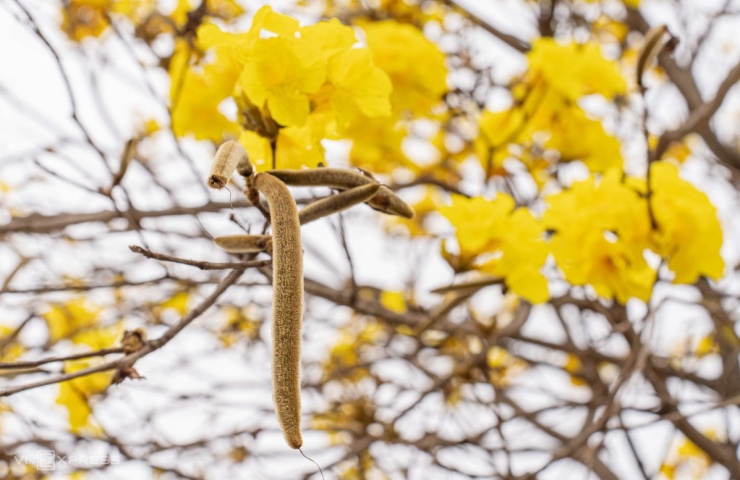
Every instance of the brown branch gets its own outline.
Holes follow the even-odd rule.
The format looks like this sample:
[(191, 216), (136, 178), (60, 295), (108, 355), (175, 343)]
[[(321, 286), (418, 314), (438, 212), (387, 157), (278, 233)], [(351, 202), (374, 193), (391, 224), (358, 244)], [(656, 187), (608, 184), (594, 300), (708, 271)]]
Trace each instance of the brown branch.
[(504, 32), (500, 30), (465, 8), (459, 5), (457, 0), (441, 0), (444, 4), (459, 12), (472, 23), (488, 32), (501, 41), (510, 47), (521, 53), (525, 53), (530, 50), (531, 46), (526, 42), (513, 35)]
[(13, 369), (32, 368), (51, 363), (61, 362), (69, 360), (74, 360), (100, 356), (104, 356), (123, 352), (123, 348), (119, 347), (117, 348), (113, 348), (103, 349), (96, 351), (79, 353), (63, 356), (52, 357), (34, 361), (8, 362), (0, 362), (0, 369)]
[[(52, 215), (33, 214), (26, 217), (16, 218), (4, 225), (0, 225), (0, 238), (5, 234), (18, 232), (31, 233), (49, 233), (61, 230), (69, 226), (83, 223), (96, 222), (105, 222), (124, 217), (120, 212), (108, 210), (94, 213), (63, 213)], [(210, 202), (197, 207), (173, 207), (161, 210), (146, 211), (136, 210), (129, 210), (125, 213), (137, 221), (144, 218), (151, 218), (186, 215), (192, 215), (207, 212), (213, 212), (232, 208), (232, 204), (225, 202)], [(234, 208), (246, 207), (250, 205), (245, 202), (233, 203)]]
[[(57, 292), (64, 292), (69, 291), (78, 292), (109, 288), (117, 288), (139, 286), (153, 284), (157, 284), (163, 281), (175, 279), (169, 276), (161, 276), (163, 277), (140, 281), (122, 281), (100, 284), (74, 285), (51, 285), (29, 288), (24, 288), (4, 289), (0, 290), (0, 294), (32, 294), (30, 295)], [(186, 280), (176, 279), (179, 282), (189, 282)]]
[[(663, 53), (658, 58), (660, 64), (686, 101), (690, 113), (704, 104), (701, 94), (691, 71), (691, 66), (685, 67), (680, 67), (670, 55)], [(740, 152), (722, 143), (708, 124), (699, 124), (696, 132), (700, 135), (710, 149), (722, 164), (731, 169), (736, 177), (740, 174)], [(627, 22), (631, 30), (635, 30), (644, 34), (649, 30), (650, 26), (639, 11), (632, 8), (627, 8)]]
[(697, 430), (679, 410), (676, 402), (669, 392), (662, 378), (650, 369), (646, 369), (645, 373), (661, 401), (664, 412), (671, 413), (676, 413), (680, 417), (671, 419), (672, 423), (693, 443), (702, 450), (715, 462), (725, 467), (730, 473), (732, 478), (740, 478), (740, 462), (738, 462), (735, 450), (727, 445), (716, 443)]
[(145, 248), (135, 245), (128, 246), (132, 252), (141, 254), (147, 258), (187, 265), (196, 267), (202, 270), (220, 270), (231, 269), (242, 270), (253, 267), (264, 267), (272, 264), (272, 260), (247, 261), (241, 262), (220, 262), (222, 263), (201, 261), (185, 259), (166, 254), (157, 253)]
[(168, 329), (163, 335), (156, 339), (148, 342), (139, 350), (114, 361), (108, 362), (81, 370), (76, 372), (59, 375), (35, 382), (0, 389), (0, 397), (12, 395), (16, 393), (77, 378), (91, 374), (132, 366), (139, 359), (157, 350), (169, 342), (181, 331), (213, 305), (222, 294), (241, 277), (243, 270), (234, 270), (227, 275), (223, 279), (209, 296), (208, 296), (197, 306), (186, 315), (179, 322)]
[(681, 126), (676, 129), (665, 132), (660, 138), (658, 144), (653, 152), (653, 159), (656, 160), (661, 158), (672, 142), (679, 141), (689, 133), (696, 132), (704, 127), (708, 127), (708, 123), (713, 116), (722, 105), (729, 91), (740, 79), (740, 63), (738, 63), (728, 74), (724, 80), (720, 85), (713, 99), (700, 105), (692, 111), (688, 119)]

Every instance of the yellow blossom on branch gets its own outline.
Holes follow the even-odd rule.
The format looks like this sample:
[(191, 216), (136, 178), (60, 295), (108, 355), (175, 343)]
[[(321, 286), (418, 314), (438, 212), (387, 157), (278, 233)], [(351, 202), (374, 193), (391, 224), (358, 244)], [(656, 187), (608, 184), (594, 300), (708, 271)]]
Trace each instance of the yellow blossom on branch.
[(289, 38), (275, 37), (260, 40), (249, 50), (239, 82), (244, 91), (252, 102), (259, 107), (267, 107), (273, 117), (279, 124), (287, 126), (304, 126), (310, 113), (309, 94), (317, 92), (326, 79), (326, 62), (319, 50), (304, 42)]
[(360, 113), (368, 117), (388, 117), (391, 113), (391, 105), (389, 99), (392, 88), (389, 78), (383, 71), (375, 66), (370, 51), (366, 49), (351, 49), (338, 54), (331, 60), (327, 77), (334, 87), (332, 102), (339, 127), (345, 127)]
[(438, 210), (455, 226), (462, 264), (469, 264), (481, 271), (504, 279), (508, 288), (529, 301), (539, 303), (546, 301), (549, 297), (547, 281), (541, 271), (548, 255), (548, 247), (545, 241), (543, 225), (525, 208), (514, 209), (516, 202), (508, 195), (499, 193), (493, 201), (478, 197), (469, 199), (458, 195), (452, 195), (452, 206), (443, 206)]
[(211, 140), (218, 143), (226, 136), (235, 136), (239, 130), (237, 124), (220, 112), (219, 105), (230, 96), (238, 71), (233, 70), (233, 64), (222, 60), (207, 64), (198, 72), (189, 65), (194, 54), (187, 42), (181, 41), (176, 44), (175, 51), (170, 61), (169, 73), (171, 80), (170, 94), (172, 113), (172, 129), (176, 136), (185, 136), (191, 133), (198, 140)]
[(595, 94), (600, 94), (609, 99), (613, 98), (617, 95), (625, 94), (627, 89), (626, 83), (619, 71), (617, 63), (609, 60), (604, 57), (598, 44), (592, 43), (579, 44), (572, 41), (564, 44), (560, 43), (556, 40), (550, 37), (537, 39), (533, 42), (531, 51), (527, 55), (529, 65), (528, 78), (542, 78), (547, 85), (557, 90), (560, 95), (574, 102), (584, 95)]
[(394, 111), (399, 112), (408, 111), (414, 114), (424, 115), (429, 113), (429, 109), (441, 101), (443, 94), (447, 91), (445, 57), (442, 51), (433, 43), (425, 37), (421, 31), (412, 25), (402, 24), (392, 20), (369, 22), (361, 25), (366, 35), (367, 44), (372, 51), (375, 62), (391, 79), (393, 86), (391, 101)]
[(649, 247), (650, 223), (645, 200), (634, 190), (623, 184), (619, 170), (609, 170), (598, 183), (594, 177), (576, 183), (568, 190), (547, 197), (548, 208), (543, 217), (544, 224), (553, 232), (550, 244), (556, 262), (569, 282), (574, 285), (591, 285), (598, 295), (624, 303), (630, 298), (649, 299), (655, 278), (655, 271), (649, 267), (644, 257), (645, 250)]
[[(68, 412), (71, 433), (80, 433), (86, 430), (96, 433), (100, 431), (99, 427), (90, 423), (90, 417), (92, 410), (90, 403), (91, 397), (102, 393), (111, 385), (111, 374), (107, 372), (101, 372), (83, 376), (61, 383), (56, 403), (64, 407)], [(87, 361), (65, 362), (63, 370), (67, 373), (73, 373), (93, 366), (96, 361)]]
[(653, 191), (652, 206), (657, 226), (653, 236), (656, 252), (668, 260), (668, 266), (675, 274), (674, 283), (693, 283), (702, 275), (716, 280), (722, 277), (724, 272), (724, 262), (720, 254), (723, 238), (722, 230), (717, 215), (716, 209), (705, 195), (680, 177), (677, 166), (666, 162), (654, 162), (652, 166), (651, 182)]

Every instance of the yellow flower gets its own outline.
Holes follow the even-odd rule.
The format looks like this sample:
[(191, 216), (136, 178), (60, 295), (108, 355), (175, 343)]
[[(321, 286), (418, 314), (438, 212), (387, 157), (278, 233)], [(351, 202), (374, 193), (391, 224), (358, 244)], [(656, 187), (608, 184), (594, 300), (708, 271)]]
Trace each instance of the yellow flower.
[(407, 311), (407, 306), (405, 296), (403, 292), (399, 291), (388, 291), (384, 290), (380, 295), (380, 303), (386, 308), (394, 312), (402, 314)]
[(481, 164), (488, 176), (506, 173), (503, 169), (503, 162), (510, 156), (508, 145), (522, 140), (522, 134), (527, 121), (525, 112), (518, 108), (495, 112), (484, 110), (478, 122), (479, 134), (474, 143), (474, 147)]
[(399, 167), (413, 168), (413, 164), (404, 153), (402, 149), (402, 144), (407, 132), (404, 125), (383, 117), (373, 118), (366, 117), (360, 114), (355, 119), (349, 126), (342, 130), (343, 137), (352, 140), (353, 144), (350, 153), (350, 162), (356, 166), (377, 173), (391, 173)]
[(453, 194), (451, 207), (440, 207), (439, 211), (456, 227), (456, 236), (460, 250), (460, 255), (464, 263), (475, 261), (475, 269), (504, 279), (507, 287), (513, 292), (534, 303), (542, 303), (550, 297), (546, 278), (540, 272), (548, 255), (548, 247), (544, 240), (544, 227), (528, 210), (521, 208), (514, 210), (515, 204), (514, 199), (505, 194), (498, 194), (495, 200), (491, 201), (478, 197), (470, 199)]
[[(273, 119), (282, 125), (304, 126), (306, 122), (310, 108), (308, 95), (317, 91), (325, 81), (327, 64), (322, 52), (306, 40), (296, 37), (300, 27), (296, 19), (273, 12), (269, 6), (265, 6), (256, 13), (249, 31), (241, 34), (233, 34), (221, 31), (217, 26), (211, 24), (203, 25), (198, 31), (198, 46), (204, 49), (213, 48), (219, 61), (231, 62), (239, 73), (238, 84), (250, 101), (260, 109), (267, 108)], [(267, 30), (277, 36), (261, 39), (260, 33)], [(231, 83), (230, 95), (235, 84)]]
[(238, 140), (248, 153), (252, 163), (259, 172), (265, 171), (273, 168), (272, 162), (273, 158), (272, 151), (269, 140), (251, 131), (243, 131)]
[(308, 125), (300, 127), (288, 127), (281, 130), (276, 143), (276, 168), (287, 169), (299, 169), (302, 167), (314, 168), (324, 161), (324, 149), (318, 140), (312, 134), (311, 127)]
[(106, 30), (109, 25), (106, 15), (106, 11), (111, 8), (111, 0), (72, 0), (70, 3), (62, 8), (62, 21), (61, 28), (67, 35), (70, 39), (78, 42), (87, 37), (98, 37)]
[(591, 285), (598, 295), (624, 303), (631, 297), (647, 300), (651, 293), (656, 272), (648, 266), (642, 253), (649, 247), (650, 225), (646, 202), (632, 189), (622, 183), (620, 171), (609, 170), (598, 185), (594, 177), (574, 184), (571, 189), (547, 197), (548, 208), (543, 217), (544, 224), (554, 232), (550, 244), (555, 260), (569, 282), (574, 285)]
[(275, 121), (284, 126), (302, 126), (306, 123), (310, 109), (308, 94), (317, 92), (326, 79), (326, 63), (320, 51), (296, 39), (276, 37), (259, 40), (250, 50), (239, 80), (240, 85), (251, 101), (260, 108), (267, 107)]
[[(74, 433), (80, 433), (87, 429), (95, 433), (99, 431), (99, 427), (90, 424), (89, 419), (92, 409), (89, 403), (90, 397), (104, 392), (111, 383), (111, 374), (107, 372), (101, 372), (80, 377), (61, 383), (59, 393), (56, 399), (56, 403), (66, 408), (69, 414), (70, 430)], [(86, 361), (64, 362), (64, 369), (65, 373), (73, 373), (90, 367), (100, 361)]]
[(511, 196), (504, 194), (499, 194), (494, 201), (489, 200), (482, 197), (466, 198), (459, 195), (452, 195), (452, 205), (439, 207), (439, 212), (449, 220), (456, 229), (456, 236), (462, 257), (471, 258), (495, 247), (501, 242), (495, 234), (496, 229), (514, 209), (515, 203)]
[(528, 78), (534, 79), (541, 78), (550, 86), (556, 89), (560, 95), (574, 102), (582, 96), (590, 94), (600, 94), (610, 99), (617, 95), (626, 93), (626, 83), (620, 73), (617, 63), (609, 60), (602, 55), (600, 47), (597, 43), (578, 44), (572, 41), (566, 44), (558, 43), (554, 38), (546, 37), (535, 40), (532, 45), (532, 49), (527, 55), (529, 65)]
[(327, 60), (351, 48), (357, 41), (353, 28), (343, 25), (338, 19), (334, 18), (329, 21), (320, 22), (314, 25), (303, 27), (300, 28), (300, 36), (320, 51)]
[(299, 127), (288, 127), (280, 129), (275, 146), (275, 162), (273, 166), (273, 153), (269, 140), (252, 131), (243, 131), (238, 140), (249, 154), (251, 161), (259, 173), (273, 168), (284, 169), (300, 169), (304, 167), (314, 168), (324, 161), (324, 149), (314, 132), (312, 125), (312, 114), (307, 125)]
[(676, 166), (666, 162), (655, 162), (652, 166), (652, 176), (651, 180), (653, 191), (652, 206), (658, 228), (653, 237), (656, 250), (662, 257), (668, 259), (668, 267), (675, 273), (674, 283), (693, 283), (702, 275), (716, 280), (722, 277), (724, 270), (724, 262), (720, 254), (723, 236), (716, 210), (707, 197), (689, 183), (681, 179)]
[(495, 258), (484, 263), (478, 267), (480, 271), (504, 278), (508, 288), (525, 299), (533, 303), (543, 303), (549, 299), (549, 291), (547, 280), (541, 272), (549, 253), (549, 249), (544, 237), (544, 227), (532, 214), (528, 209), (518, 208), (497, 227), (501, 241)]
[(445, 57), (436, 45), (424, 37), (423, 33), (413, 26), (399, 23), (393, 20), (365, 23), (362, 27), (366, 34), (367, 43), (373, 54), (376, 65), (388, 74), (393, 85), (391, 101), (395, 112), (407, 111), (421, 115), (428, 114), (429, 109), (440, 102), (443, 94), (447, 91)]
[(236, 136), (239, 130), (238, 125), (219, 111), (219, 105), (230, 96), (238, 73), (234, 69), (233, 63), (219, 60), (204, 66), (200, 73), (188, 66), (192, 53), (187, 43), (182, 39), (176, 45), (175, 52), (170, 62), (169, 72), (171, 80), (170, 95), (172, 106), (172, 129), (176, 136), (185, 136), (191, 133), (198, 140), (208, 139), (218, 143), (226, 136)]
[(50, 341), (55, 342), (70, 337), (96, 325), (102, 308), (91, 304), (86, 301), (84, 297), (76, 297), (64, 303), (53, 305), (43, 316), (47, 323)]
[(368, 117), (390, 116), (391, 112), (391, 106), (389, 98), (392, 88), (391, 82), (386, 74), (374, 64), (371, 52), (367, 49), (351, 49), (335, 55), (331, 60), (328, 72), (328, 79), (334, 87), (332, 98), (332, 103), (339, 127), (345, 127), (357, 117), (358, 112)]
[(601, 122), (588, 118), (584, 111), (576, 106), (569, 106), (565, 102), (555, 106), (549, 113), (549, 118), (533, 118), (529, 126), (531, 130), (541, 129), (550, 133), (549, 139), (544, 144), (545, 148), (556, 149), (561, 155), (560, 161), (580, 160), (593, 172), (604, 172), (612, 168), (621, 168), (623, 164), (623, 159), (621, 155), (621, 144), (616, 138), (606, 133)]

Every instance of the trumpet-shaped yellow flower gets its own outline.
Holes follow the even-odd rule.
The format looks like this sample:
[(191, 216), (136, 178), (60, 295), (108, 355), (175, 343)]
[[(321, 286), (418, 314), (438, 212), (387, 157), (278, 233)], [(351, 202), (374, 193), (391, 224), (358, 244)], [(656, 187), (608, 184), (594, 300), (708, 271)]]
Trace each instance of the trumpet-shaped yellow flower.
[(267, 107), (275, 121), (284, 126), (305, 126), (310, 111), (309, 94), (317, 92), (326, 79), (326, 63), (320, 51), (303, 42), (293, 39), (275, 37), (260, 40), (250, 49), (239, 81), (242, 88), (252, 102), (260, 108)]
[[(305, 127), (311, 113), (322, 112), (323, 132), (330, 138), (337, 126), (325, 115), (332, 112), (337, 124), (347, 127), (359, 113), (367, 117), (388, 116), (391, 112), (389, 97), (392, 86), (386, 74), (374, 64), (372, 55), (367, 48), (352, 48), (357, 42), (354, 30), (334, 20), (303, 27), (293, 18), (273, 12), (270, 7), (264, 7), (258, 11), (248, 32), (240, 34), (225, 33), (214, 25), (205, 25), (198, 30), (198, 44), (201, 48), (214, 50), (218, 58), (227, 58), (236, 63), (240, 71), (238, 88), (258, 110), (284, 127)], [(316, 121), (310, 127), (312, 139), (302, 142), (312, 153), (322, 137), (316, 137)], [(292, 138), (298, 137), (298, 131), (292, 131)], [(265, 39), (263, 32), (273, 35)], [(304, 163), (317, 163), (312, 159)]]
[(650, 244), (650, 222), (645, 200), (634, 190), (622, 183), (620, 171), (611, 170), (597, 183), (594, 177), (574, 184), (569, 190), (547, 197), (548, 208), (543, 217), (544, 224), (554, 232), (550, 244), (555, 260), (569, 282), (574, 285), (591, 285), (598, 295), (624, 303), (631, 297), (647, 300), (650, 296), (655, 278), (655, 271), (648, 266), (643, 254)]
[(603, 55), (599, 45), (595, 43), (578, 44), (573, 41), (563, 45), (552, 38), (547, 37), (535, 40), (532, 45), (532, 49), (527, 55), (529, 63), (529, 70), (527, 76), (532, 79), (543, 78), (547, 85), (557, 90), (559, 94), (571, 101), (575, 101), (582, 96), (590, 94), (600, 94), (607, 98), (626, 93), (626, 83), (619, 70), (617, 63), (606, 59)]
[(391, 106), (389, 98), (392, 88), (391, 82), (386, 74), (374, 64), (371, 52), (367, 49), (351, 49), (335, 55), (332, 59), (329, 67), (328, 78), (334, 87), (332, 98), (332, 103), (339, 127), (345, 127), (356, 118), (357, 114), (361, 113), (368, 117), (376, 117), (389, 116), (391, 112)]
[(153, 11), (157, 5), (156, 0), (70, 0), (62, 9), (62, 21), (61, 28), (70, 39), (78, 42), (87, 37), (100, 37), (109, 27), (109, 15), (120, 15), (124, 16), (137, 25)]
[(545, 234), (543, 225), (532, 214), (528, 209), (518, 208), (504, 219), (501, 225), (496, 226), (501, 239), (496, 258), (483, 263), (478, 269), (497, 277), (505, 278), (506, 285), (515, 293), (533, 303), (541, 303), (547, 301), (549, 297), (549, 292), (547, 280), (541, 272), (549, 253), (549, 248), (545, 241)]
[(651, 182), (653, 191), (652, 206), (657, 226), (657, 230), (653, 237), (657, 253), (668, 259), (668, 266), (675, 274), (674, 283), (693, 283), (702, 275), (714, 279), (722, 278), (724, 268), (724, 262), (720, 254), (723, 238), (721, 226), (717, 217), (716, 209), (705, 195), (680, 177), (676, 166), (666, 162), (655, 162), (652, 166)]
[(354, 30), (350, 27), (343, 25), (338, 19), (334, 18), (329, 21), (320, 22), (316, 24), (300, 28), (300, 36), (320, 51), (327, 60), (335, 56), (352, 48), (357, 42)]
[(447, 91), (445, 57), (438, 47), (426, 38), (420, 30), (408, 24), (402, 24), (392, 20), (373, 22), (361, 25), (366, 34), (367, 43), (373, 54), (376, 65), (388, 74), (393, 84), (393, 91), (391, 101), (395, 112), (407, 111), (421, 115), (428, 114), (429, 109), (440, 102), (443, 94)]
[(47, 323), (50, 341), (55, 342), (65, 338), (68, 338), (84, 330), (94, 327), (97, 323), (102, 309), (99, 307), (91, 304), (82, 297), (71, 299), (64, 303), (53, 305), (43, 316)]
[(525, 112), (518, 108), (495, 112), (484, 110), (478, 121), (479, 134), (474, 143), (474, 148), (481, 165), (488, 176), (505, 173), (503, 166), (504, 161), (510, 156), (509, 145), (524, 140), (523, 135), (527, 121)]
[(550, 138), (543, 144), (545, 148), (557, 150), (561, 156), (560, 161), (580, 160), (593, 172), (604, 172), (612, 168), (621, 168), (623, 164), (623, 159), (621, 155), (621, 143), (613, 136), (606, 133), (601, 122), (587, 117), (584, 111), (576, 106), (567, 106), (563, 104), (557, 106), (548, 112), (546, 118), (533, 118), (529, 128), (533, 130), (540, 129), (548, 133)]
[(413, 163), (404, 153), (402, 149), (402, 143), (407, 134), (405, 125), (395, 122), (388, 118), (381, 117), (377, 118), (370, 118), (359, 114), (351, 124), (341, 131), (343, 137), (352, 140), (353, 144), (350, 153), (350, 162), (356, 166), (377, 173), (391, 173), (399, 167), (413, 167)]
[(238, 71), (234, 69), (234, 64), (226, 61), (218, 61), (205, 65), (201, 71), (196, 71), (189, 66), (192, 53), (186, 41), (181, 41), (176, 44), (176, 48), (170, 63), (170, 76), (171, 80), (170, 95), (172, 106), (172, 129), (176, 136), (185, 136), (191, 133), (198, 140), (222, 141), (225, 136), (236, 136), (239, 130), (238, 125), (219, 111), (219, 105), (230, 96)]
[(249, 154), (252, 162), (258, 172), (266, 171), (273, 168), (284, 169), (300, 169), (304, 167), (314, 168), (324, 161), (324, 148), (312, 132), (311, 124), (300, 127), (288, 127), (281, 129), (276, 141), (275, 156), (275, 162), (273, 167), (273, 152), (269, 140), (252, 131), (243, 131), (238, 140)]
[(249, 154), (250, 160), (258, 172), (273, 169), (273, 155), (269, 140), (252, 131), (247, 130), (242, 132), (238, 140), (239, 142)]
[(453, 195), (451, 206), (440, 207), (439, 211), (452, 223), (456, 230), (456, 237), (460, 250), (460, 255), (464, 263), (474, 262), (475, 268), (481, 271), (504, 279), (508, 288), (524, 298), (534, 303), (545, 302), (549, 297), (547, 282), (541, 271), (548, 255), (548, 247), (544, 240), (544, 228), (528, 210), (521, 208), (514, 210), (515, 202), (508, 194), (498, 194), (496, 199), (492, 201), (479, 197), (469, 199), (461, 196)]
[(515, 202), (511, 196), (504, 194), (499, 194), (494, 201), (489, 200), (482, 197), (466, 198), (459, 195), (452, 195), (452, 205), (439, 207), (439, 212), (449, 220), (456, 229), (456, 236), (462, 257), (472, 258), (488, 250), (496, 248), (500, 243), (500, 228), (507, 216), (511, 214), (515, 207)]

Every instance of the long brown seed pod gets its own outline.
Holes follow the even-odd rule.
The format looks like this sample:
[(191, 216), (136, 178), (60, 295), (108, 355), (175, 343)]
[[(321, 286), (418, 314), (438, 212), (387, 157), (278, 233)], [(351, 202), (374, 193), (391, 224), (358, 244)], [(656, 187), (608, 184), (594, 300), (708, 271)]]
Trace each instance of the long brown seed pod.
[[(289, 185), (302, 186), (324, 186), (344, 190), (375, 182), (372, 178), (352, 170), (332, 168), (318, 168), (307, 170), (272, 170), (268, 172)], [(384, 213), (400, 216), (406, 218), (412, 218), (414, 214), (413, 209), (389, 188), (385, 186), (381, 186), (376, 194), (367, 202), (371, 207)]]
[(349, 189), (335, 195), (329, 196), (314, 202), (299, 211), (299, 219), (302, 226), (320, 218), (345, 210), (356, 204), (368, 201), (377, 193), (381, 186), (377, 183), (371, 183), (369, 184), (360, 186)]
[(636, 72), (637, 82), (640, 87), (644, 89), (642, 78), (645, 71), (662, 50), (666, 44), (665, 34), (668, 30), (666, 25), (660, 25), (650, 29), (645, 35), (643, 45), (639, 52), (637, 63)]
[(270, 251), (272, 247), (272, 236), (268, 235), (260, 235), (238, 234), (236, 235), (218, 236), (213, 239), (214, 243), (223, 250), (230, 253), (257, 253), (265, 251)]
[(275, 177), (266, 173), (260, 173), (254, 179), (254, 187), (266, 197), (270, 210), (273, 239), (273, 354), (272, 359), (273, 393), (277, 417), (287, 443), (292, 448), (296, 449), (302, 447), (300, 387), (301, 335), (303, 300), (303, 282), (302, 251), (299, 221), (296, 204), (286, 185)]
[(247, 153), (241, 145), (235, 141), (227, 141), (220, 146), (216, 153), (211, 171), (207, 181), (208, 186), (215, 189), (220, 189), (224, 187), (235, 171), (239, 167), (239, 173), (245, 176), (250, 176), (253, 170)]

